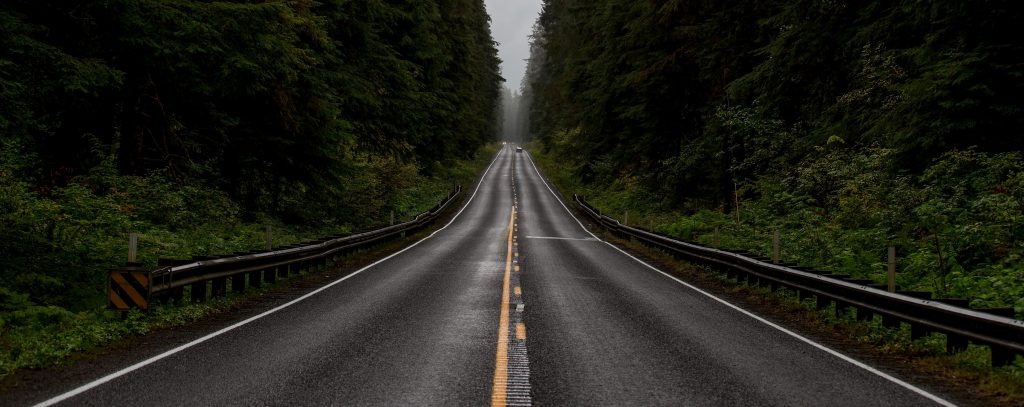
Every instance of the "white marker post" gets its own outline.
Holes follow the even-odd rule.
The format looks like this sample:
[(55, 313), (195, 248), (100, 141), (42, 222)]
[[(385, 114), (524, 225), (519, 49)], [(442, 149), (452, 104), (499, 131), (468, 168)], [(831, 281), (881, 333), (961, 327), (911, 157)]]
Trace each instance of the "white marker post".
[(128, 263), (135, 263), (137, 259), (137, 253), (138, 233), (130, 233), (129, 238)]

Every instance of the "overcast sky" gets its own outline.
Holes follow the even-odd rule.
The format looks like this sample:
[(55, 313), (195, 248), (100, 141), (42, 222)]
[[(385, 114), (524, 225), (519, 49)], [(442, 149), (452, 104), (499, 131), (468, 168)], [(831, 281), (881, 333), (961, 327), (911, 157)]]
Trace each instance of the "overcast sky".
[(499, 56), (502, 61), (502, 75), (506, 80), (505, 86), (515, 90), (519, 89), (529, 55), (529, 36), (532, 31), (532, 27), (541, 9), (541, 0), (485, 0), (486, 7), (492, 19), (491, 24), (492, 35), (498, 43)]

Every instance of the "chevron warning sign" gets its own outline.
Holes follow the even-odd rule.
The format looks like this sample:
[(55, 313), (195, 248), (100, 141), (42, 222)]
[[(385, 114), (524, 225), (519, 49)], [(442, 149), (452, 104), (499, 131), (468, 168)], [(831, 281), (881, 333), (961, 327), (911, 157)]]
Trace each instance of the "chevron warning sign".
[(132, 308), (136, 308), (144, 310), (148, 309), (150, 289), (150, 280), (148, 271), (140, 269), (135, 270), (130, 269), (111, 270), (109, 285), (109, 302), (110, 308), (122, 311), (128, 310)]

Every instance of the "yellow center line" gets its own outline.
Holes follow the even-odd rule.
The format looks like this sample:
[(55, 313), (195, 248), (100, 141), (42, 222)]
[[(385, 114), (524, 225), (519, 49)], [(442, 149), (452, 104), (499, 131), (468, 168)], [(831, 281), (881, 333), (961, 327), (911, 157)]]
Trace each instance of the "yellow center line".
[(520, 296), (522, 295), (522, 292), (521, 287), (518, 286), (514, 288), (514, 291), (515, 295)]
[(503, 279), (499, 321), (499, 325), (492, 393), (492, 406), (506, 406), (507, 382), (509, 319), (509, 302), (510, 280), (512, 265), (512, 244), (516, 213), (516, 209), (513, 205), (510, 217), (507, 245), (507, 253)]
[(516, 326), (516, 339), (521, 341), (526, 339), (526, 331), (525, 324), (523, 323), (517, 323)]

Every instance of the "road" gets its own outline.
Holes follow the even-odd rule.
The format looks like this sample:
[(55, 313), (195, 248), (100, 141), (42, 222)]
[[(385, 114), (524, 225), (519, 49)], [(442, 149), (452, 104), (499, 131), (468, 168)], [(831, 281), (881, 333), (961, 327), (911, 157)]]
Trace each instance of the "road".
[(662, 274), (588, 233), (549, 189), (527, 154), (504, 148), (491, 165), (463, 209), (448, 225), (415, 245), (299, 299), (119, 371), (106, 372), (42, 396), (37, 402), (71, 405), (463, 405), (670, 405), (915, 406), (938, 405), (942, 400), (846, 360)]

